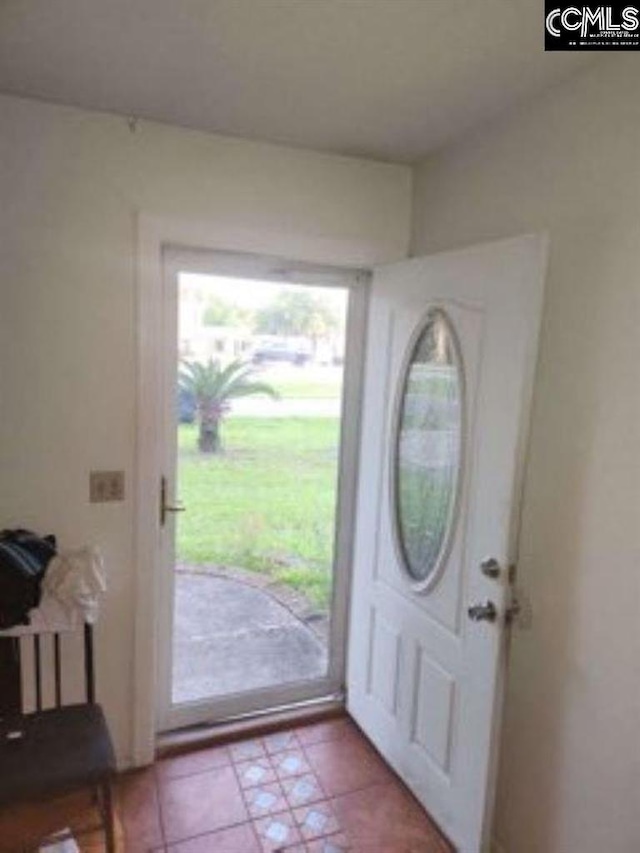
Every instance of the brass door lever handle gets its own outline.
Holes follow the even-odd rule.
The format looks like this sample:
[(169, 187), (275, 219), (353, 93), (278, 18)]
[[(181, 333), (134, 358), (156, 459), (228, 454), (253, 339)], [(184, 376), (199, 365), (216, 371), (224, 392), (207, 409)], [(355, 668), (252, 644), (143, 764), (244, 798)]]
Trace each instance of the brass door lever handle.
[(160, 497), (160, 523), (162, 527), (165, 526), (167, 513), (174, 513), (185, 512), (186, 508), (183, 504), (179, 503), (173, 505), (167, 503), (167, 484), (166, 477), (162, 476), (161, 478)]
[(484, 604), (476, 604), (469, 607), (467, 612), (470, 619), (477, 622), (483, 621), (487, 621), (492, 623), (496, 621), (497, 615), (497, 610), (493, 602), (488, 601)]

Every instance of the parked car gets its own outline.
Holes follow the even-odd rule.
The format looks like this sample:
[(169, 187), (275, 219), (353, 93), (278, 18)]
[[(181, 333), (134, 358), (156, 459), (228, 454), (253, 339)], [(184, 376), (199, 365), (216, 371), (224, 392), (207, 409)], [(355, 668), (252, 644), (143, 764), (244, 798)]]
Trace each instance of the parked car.
[(300, 366), (307, 364), (311, 358), (311, 354), (298, 347), (295, 348), (284, 344), (273, 343), (256, 348), (252, 355), (252, 360), (254, 364), (263, 364), (269, 362), (284, 362)]

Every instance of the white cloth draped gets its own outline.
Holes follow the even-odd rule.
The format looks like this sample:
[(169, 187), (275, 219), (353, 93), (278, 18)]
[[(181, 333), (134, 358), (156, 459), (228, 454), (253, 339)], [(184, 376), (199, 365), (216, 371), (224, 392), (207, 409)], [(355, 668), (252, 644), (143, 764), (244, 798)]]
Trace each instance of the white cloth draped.
[(42, 597), (39, 607), (29, 611), (30, 624), (16, 626), (0, 632), (0, 636), (22, 636), (34, 634), (73, 630), (84, 622), (96, 623), (99, 611), (100, 597), (106, 590), (103, 559), (97, 548), (85, 547), (79, 549), (59, 552), (49, 563), (42, 584)]

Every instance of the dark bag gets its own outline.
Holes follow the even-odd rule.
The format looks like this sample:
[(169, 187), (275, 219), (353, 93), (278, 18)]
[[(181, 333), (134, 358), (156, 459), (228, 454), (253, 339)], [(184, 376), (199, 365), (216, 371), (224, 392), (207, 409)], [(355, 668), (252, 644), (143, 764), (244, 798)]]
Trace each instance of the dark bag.
[(17, 529), (0, 531), (0, 631), (20, 624), (29, 625), (28, 611), (39, 605), (41, 596), (41, 582), (50, 560), (56, 553), (56, 541), (53, 535), (42, 537), (28, 530)]

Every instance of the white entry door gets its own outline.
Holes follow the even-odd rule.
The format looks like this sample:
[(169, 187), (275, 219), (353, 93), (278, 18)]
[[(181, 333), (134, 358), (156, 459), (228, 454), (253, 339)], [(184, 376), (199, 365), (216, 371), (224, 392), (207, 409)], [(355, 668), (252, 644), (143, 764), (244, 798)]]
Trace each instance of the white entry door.
[(518, 506), (543, 293), (546, 240), (529, 236), (395, 264), (376, 271), (372, 282), (367, 350), (348, 663), (348, 707), (352, 715), (462, 853), (488, 850), (499, 728), (505, 628), (509, 596), (508, 567), (515, 558)]

